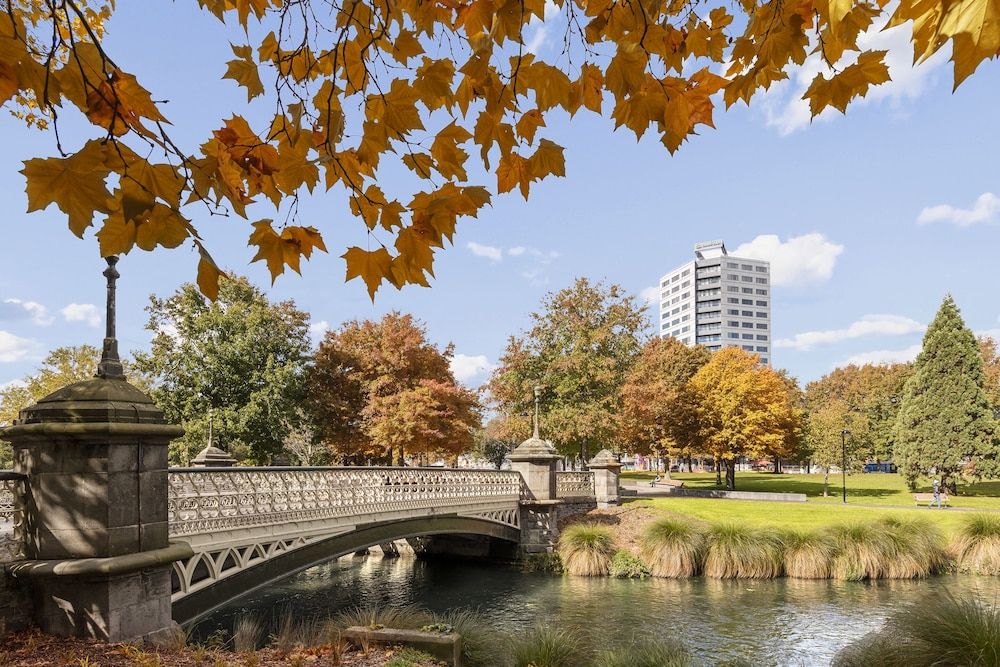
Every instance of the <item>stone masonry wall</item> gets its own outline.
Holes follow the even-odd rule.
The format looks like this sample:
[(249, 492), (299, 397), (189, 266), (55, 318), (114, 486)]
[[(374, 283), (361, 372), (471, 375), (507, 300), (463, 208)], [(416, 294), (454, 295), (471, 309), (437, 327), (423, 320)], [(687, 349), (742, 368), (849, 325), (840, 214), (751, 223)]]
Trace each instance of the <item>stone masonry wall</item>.
[(4, 567), (0, 566), (0, 639), (9, 633), (23, 630), (32, 625), (33, 610), (30, 598), (24, 589), (23, 584), (10, 575)]

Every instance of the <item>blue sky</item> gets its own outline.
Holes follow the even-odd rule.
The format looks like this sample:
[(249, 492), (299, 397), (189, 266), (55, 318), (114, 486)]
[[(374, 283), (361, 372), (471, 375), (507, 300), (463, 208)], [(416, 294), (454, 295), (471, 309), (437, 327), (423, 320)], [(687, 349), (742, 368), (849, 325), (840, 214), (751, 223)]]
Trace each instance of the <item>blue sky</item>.
[[(434, 340), (455, 343), (457, 374), (472, 386), (483, 380), (510, 336), (522, 330), (541, 297), (580, 276), (615, 282), (642, 296), (669, 269), (691, 257), (694, 243), (715, 238), (772, 262), (775, 286), (773, 300), (774, 363), (807, 382), (848, 361), (911, 359), (945, 292), (953, 293), (970, 327), (981, 333), (999, 329), (997, 241), (1000, 228), (1000, 109), (999, 64), (988, 62), (954, 94), (947, 53), (913, 69), (904, 34), (897, 30), (865, 37), (873, 48), (888, 48), (894, 82), (875, 90), (845, 116), (831, 111), (811, 123), (800, 96), (818, 67), (811, 60), (749, 109), (716, 112), (717, 130), (706, 130), (671, 157), (651, 134), (639, 142), (608, 120), (583, 112), (571, 121), (553, 114), (543, 135), (566, 147), (567, 177), (533, 185), (530, 203), (513, 194), (497, 197), (478, 219), (461, 223), (453, 246), (438, 255), (432, 288), (382, 289), (373, 305), (359, 280), (344, 284), (343, 248), (365, 240), (339, 194), (313, 197), (302, 208), (302, 222), (319, 227), (333, 253), (315, 255), (299, 275), (281, 276), (275, 286), (244, 244), (248, 226), (224, 219), (196, 220), (220, 264), (247, 275), (276, 299), (292, 298), (311, 314), (317, 330), (355, 318), (376, 318), (396, 308), (424, 319)], [(0, 225), (0, 385), (30, 373), (50, 348), (87, 342), (99, 345), (102, 334), (103, 267), (92, 233), (82, 242), (68, 233), (64, 216), (55, 209), (27, 215), (21, 160), (54, 153), (52, 136), (26, 129), (6, 114), (0, 117)], [(107, 41), (111, 54), (151, 90), (175, 125), (173, 137), (191, 150), (246, 100), (244, 92), (220, 77), (231, 54), (227, 41), (242, 38), (187, 2), (121, 2)], [(120, 261), (119, 332), (124, 350), (148, 346), (144, 308), (150, 293), (167, 294), (194, 275), (197, 254), (184, 247), (152, 254), (135, 251)], [(528, 40), (543, 55), (556, 47), (549, 24), (538, 24)], [(62, 131), (78, 147), (87, 128), (69, 119)], [(269, 110), (265, 103), (251, 108), (250, 119)], [(389, 190), (399, 175), (385, 175)]]

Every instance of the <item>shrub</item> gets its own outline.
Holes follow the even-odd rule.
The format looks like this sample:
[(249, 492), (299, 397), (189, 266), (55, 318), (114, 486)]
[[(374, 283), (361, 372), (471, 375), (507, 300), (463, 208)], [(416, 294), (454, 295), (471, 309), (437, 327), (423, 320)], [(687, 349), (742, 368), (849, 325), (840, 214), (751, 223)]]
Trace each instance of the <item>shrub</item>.
[(779, 534), (769, 529), (752, 529), (731, 523), (713, 525), (708, 531), (706, 554), (704, 564), (704, 572), (708, 577), (727, 579), (733, 578), (746, 579), (767, 579), (781, 576), (783, 564), (783, 553), (782, 544)]
[(826, 579), (831, 576), (833, 561), (836, 551), (836, 543), (830, 535), (822, 532), (808, 532), (790, 531), (782, 536), (784, 547), (783, 563), (785, 572), (789, 577), (803, 579)]
[(663, 517), (647, 526), (641, 540), (641, 546), (643, 557), (649, 564), (652, 576), (677, 578), (697, 575), (703, 546), (703, 538), (690, 524)]
[(872, 664), (887, 667), (928, 667), (958, 665), (966, 667), (995, 667), (1000, 664), (1000, 609), (971, 598), (960, 599), (948, 593), (940, 593), (929, 596), (894, 613), (881, 631), (867, 636), (841, 650), (833, 664), (837, 667), (867, 667)]
[(544, 626), (536, 626), (523, 635), (511, 639), (508, 654), (514, 667), (578, 667), (586, 662), (581, 645), (581, 638), (576, 632)]
[(394, 652), (390, 660), (385, 663), (385, 667), (417, 667), (421, 665), (426, 665), (437, 664), (437, 661), (431, 656), (423, 652), (410, 648), (402, 648)]
[(554, 574), (562, 574), (564, 570), (562, 562), (558, 553), (554, 552), (545, 552), (541, 553), (529, 554), (522, 560), (522, 569), (527, 572), (538, 572)]
[(903, 579), (924, 578), (945, 568), (947, 564), (947, 556), (943, 547), (943, 536), (936, 527), (924, 519), (890, 516), (880, 520), (876, 525), (884, 530), (891, 546), (892, 552), (882, 576), (892, 579)]
[(958, 537), (953, 545), (958, 569), (963, 572), (987, 575), (1000, 575), (1000, 514), (974, 514), (965, 518)]
[(678, 641), (671, 639), (643, 639), (628, 646), (604, 651), (598, 654), (594, 663), (595, 667), (688, 667), (693, 664), (691, 656), (687, 649)]
[(626, 550), (618, 550), (613, 557), (609, 569), (610, 576), (618, 578), (627, 578), (644, 579), (650, 576), (651, 572), (649, 566), (639, 558)]
[(889, 565), (896, 554), (897, 546), (896, 542), (883, 527), (873, 523), (853, 523), (832, 527), (829, 532), (837, 544), (837, 551), (832, 564), (832, 575), (838, 579), (856, 581), (879, 578), (889, 571)]
[(559, 554), (566, 572), (573, 575), (590, 576), (605, 576), (609, 573), (610, 562), (615, 550), (612, 535), (606, 527), (590, 524), (575, 524), (564, 529), (559, 541)]

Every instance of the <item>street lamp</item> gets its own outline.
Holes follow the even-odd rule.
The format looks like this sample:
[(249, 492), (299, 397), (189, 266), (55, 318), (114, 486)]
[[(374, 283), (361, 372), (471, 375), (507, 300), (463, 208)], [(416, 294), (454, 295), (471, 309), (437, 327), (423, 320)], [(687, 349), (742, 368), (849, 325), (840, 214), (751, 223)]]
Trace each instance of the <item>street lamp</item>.
[(846, 441), (846, 437), (851, 433), (847, 428), (841, 430), (842, 440), (842, 500), (845, 505), (847, 503), (846, 486), (846, 472), (847, 462)]

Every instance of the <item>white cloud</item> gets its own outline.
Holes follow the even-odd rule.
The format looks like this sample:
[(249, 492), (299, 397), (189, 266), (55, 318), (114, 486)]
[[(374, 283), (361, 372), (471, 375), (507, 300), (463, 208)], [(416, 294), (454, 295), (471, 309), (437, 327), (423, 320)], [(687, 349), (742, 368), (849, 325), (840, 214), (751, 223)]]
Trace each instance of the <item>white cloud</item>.
[(22, 359), (35, 352), (39, 345), (36, 341), (19, 337), (8, 332), (0, 330), (0, 362), (14, 362)]
[(876, 350), (853, 355), (833, 366), (835, 368), (851, 365), (905, 363), (915, 360), (922, 348), (922, 344), (916, 344), (904, 349), (898, 350)]
[(464, 383), (468, 383), (477, 378), (485, 375), (492, 371), (496, 366), (490, 362), (485, 355), (475, 355), (455, 354), (450, 363), (451, 371), (458, 380)]
[(24, 301), (14, 298), (4, 300), (4, 304), (10, 304), (23, 311), (25, 315), (35, 324), (41, 326), (47, 326), (53, 323), (54, 319), (49, 313), (46, 307), (39, 303), (31, 301)]
[(959, 227), (966, 227), (981, 223), (997, 222), (1000, 218), (1000, 198), (987, 191), (978, 197), (972, 207), (967, 209), (959, 208), (944, 204), (924, 208), (920, 213), (917, 219), (917, 224), (922, 225), (938, 222), (948, 222)]
[(810, 233), (801, 236), (790, 237), (783, 243), (777, 235), (760, 235), (748, 243), (744, 243), (732, 251), (732, 255), (769, 261), (771, 270), (771, 280), (774, 285), (782, 286), (824, 282), (831, 278), (838, 257), (844, 251), (844, 246), (833, 242), (820, 233)]
[(330, 328), (329, 323), (325, 320), (319, 320), (321, 321), (314, 322), (309, 325), (309, 331), (310, 335), (314, 340), (323, 338), (325, 334)]
[(14, 379), (0, 384), (0, 392), (15, 387), (23, 387), (27, 384), (24, 379)]
[(801, 351), (807, 351), (818, 345), (835, 343), (850, 339), (872, 336), (883, 336), (904, 335), (921, 332), (925, 329), (924, 325), (910, 318), (888, 314), (874, 314), (864, 316), (859, 320), (842, 329), (812, 331), (796, 334), (793, 338), (775, 340), (775, 347), (782, 348), (791, 348)]
[(660, 289), (656, 286), (650, 286), (640, 290), (640, 300), (645, 304), (649, 306), (655, 306), (659, 304), (660, 298)]
[[(858, 38), (860, 50), (888, 50), (885, 60), (892, 81), (870, 88), (865, 98), (858, 98), (851, 105), (856, 106), (887, 101), (898, 109), (903, 103), (917, 99), (925, 92), (935, 71), (948, 60), (950, 49), (945, 47), (927, 61), (917, 65), (913, 65), (913, 50), (910, 41), (910, 28), (904, 25), (883, 31), (886, 21), (882, 20)], [(764, 110), (767, 125), (776, 128), (781, 135), (787, 135), (807, 127), (812, 120), (808, 102), (802, 96), (816, 75), (822, 72), (828, 77), (832, 74), (819, 54), (814, 52), (802, 65), (788, 69), (789, 78), (774, 85), (762, 96), (761, 105)], [(828, 108), (814, 120), (827, 121), (840, 115), (836, 109)], [(843, 57), (837, 64), (839, 70), (854, 62), (857, 54)]]
[(67, 322), (84, 322), (91, 327), (95, 327), (99, 326), (102, 320), (101, 314), (96, 306), (92, 304), (83, 304), (71, 303), (60, 311)]
[(522, 246), (515, 246), (517, 247), (512, 247), (508, 249), (508, 254), (511, 256), (520, 256), (524, 254), (528, 249)]
[(502, 258), (502, 249), (493, 246), (485, 245), (474, 242), (468, 242), (467, 246), (474, 255), (487, 258), (494, 262), (499, 262)]
[(550, 30), (551, 23), (561, 12), (561, 7), (551, 0), (546, 0), (544, 7), (544, 19), (540, 21), (537, 17), (533, 17), (528, 26), (536, 26), (532, 35), (525, 46), (525, 50), (529, 53), (533, 54), (537, 54), (547, 41)]

